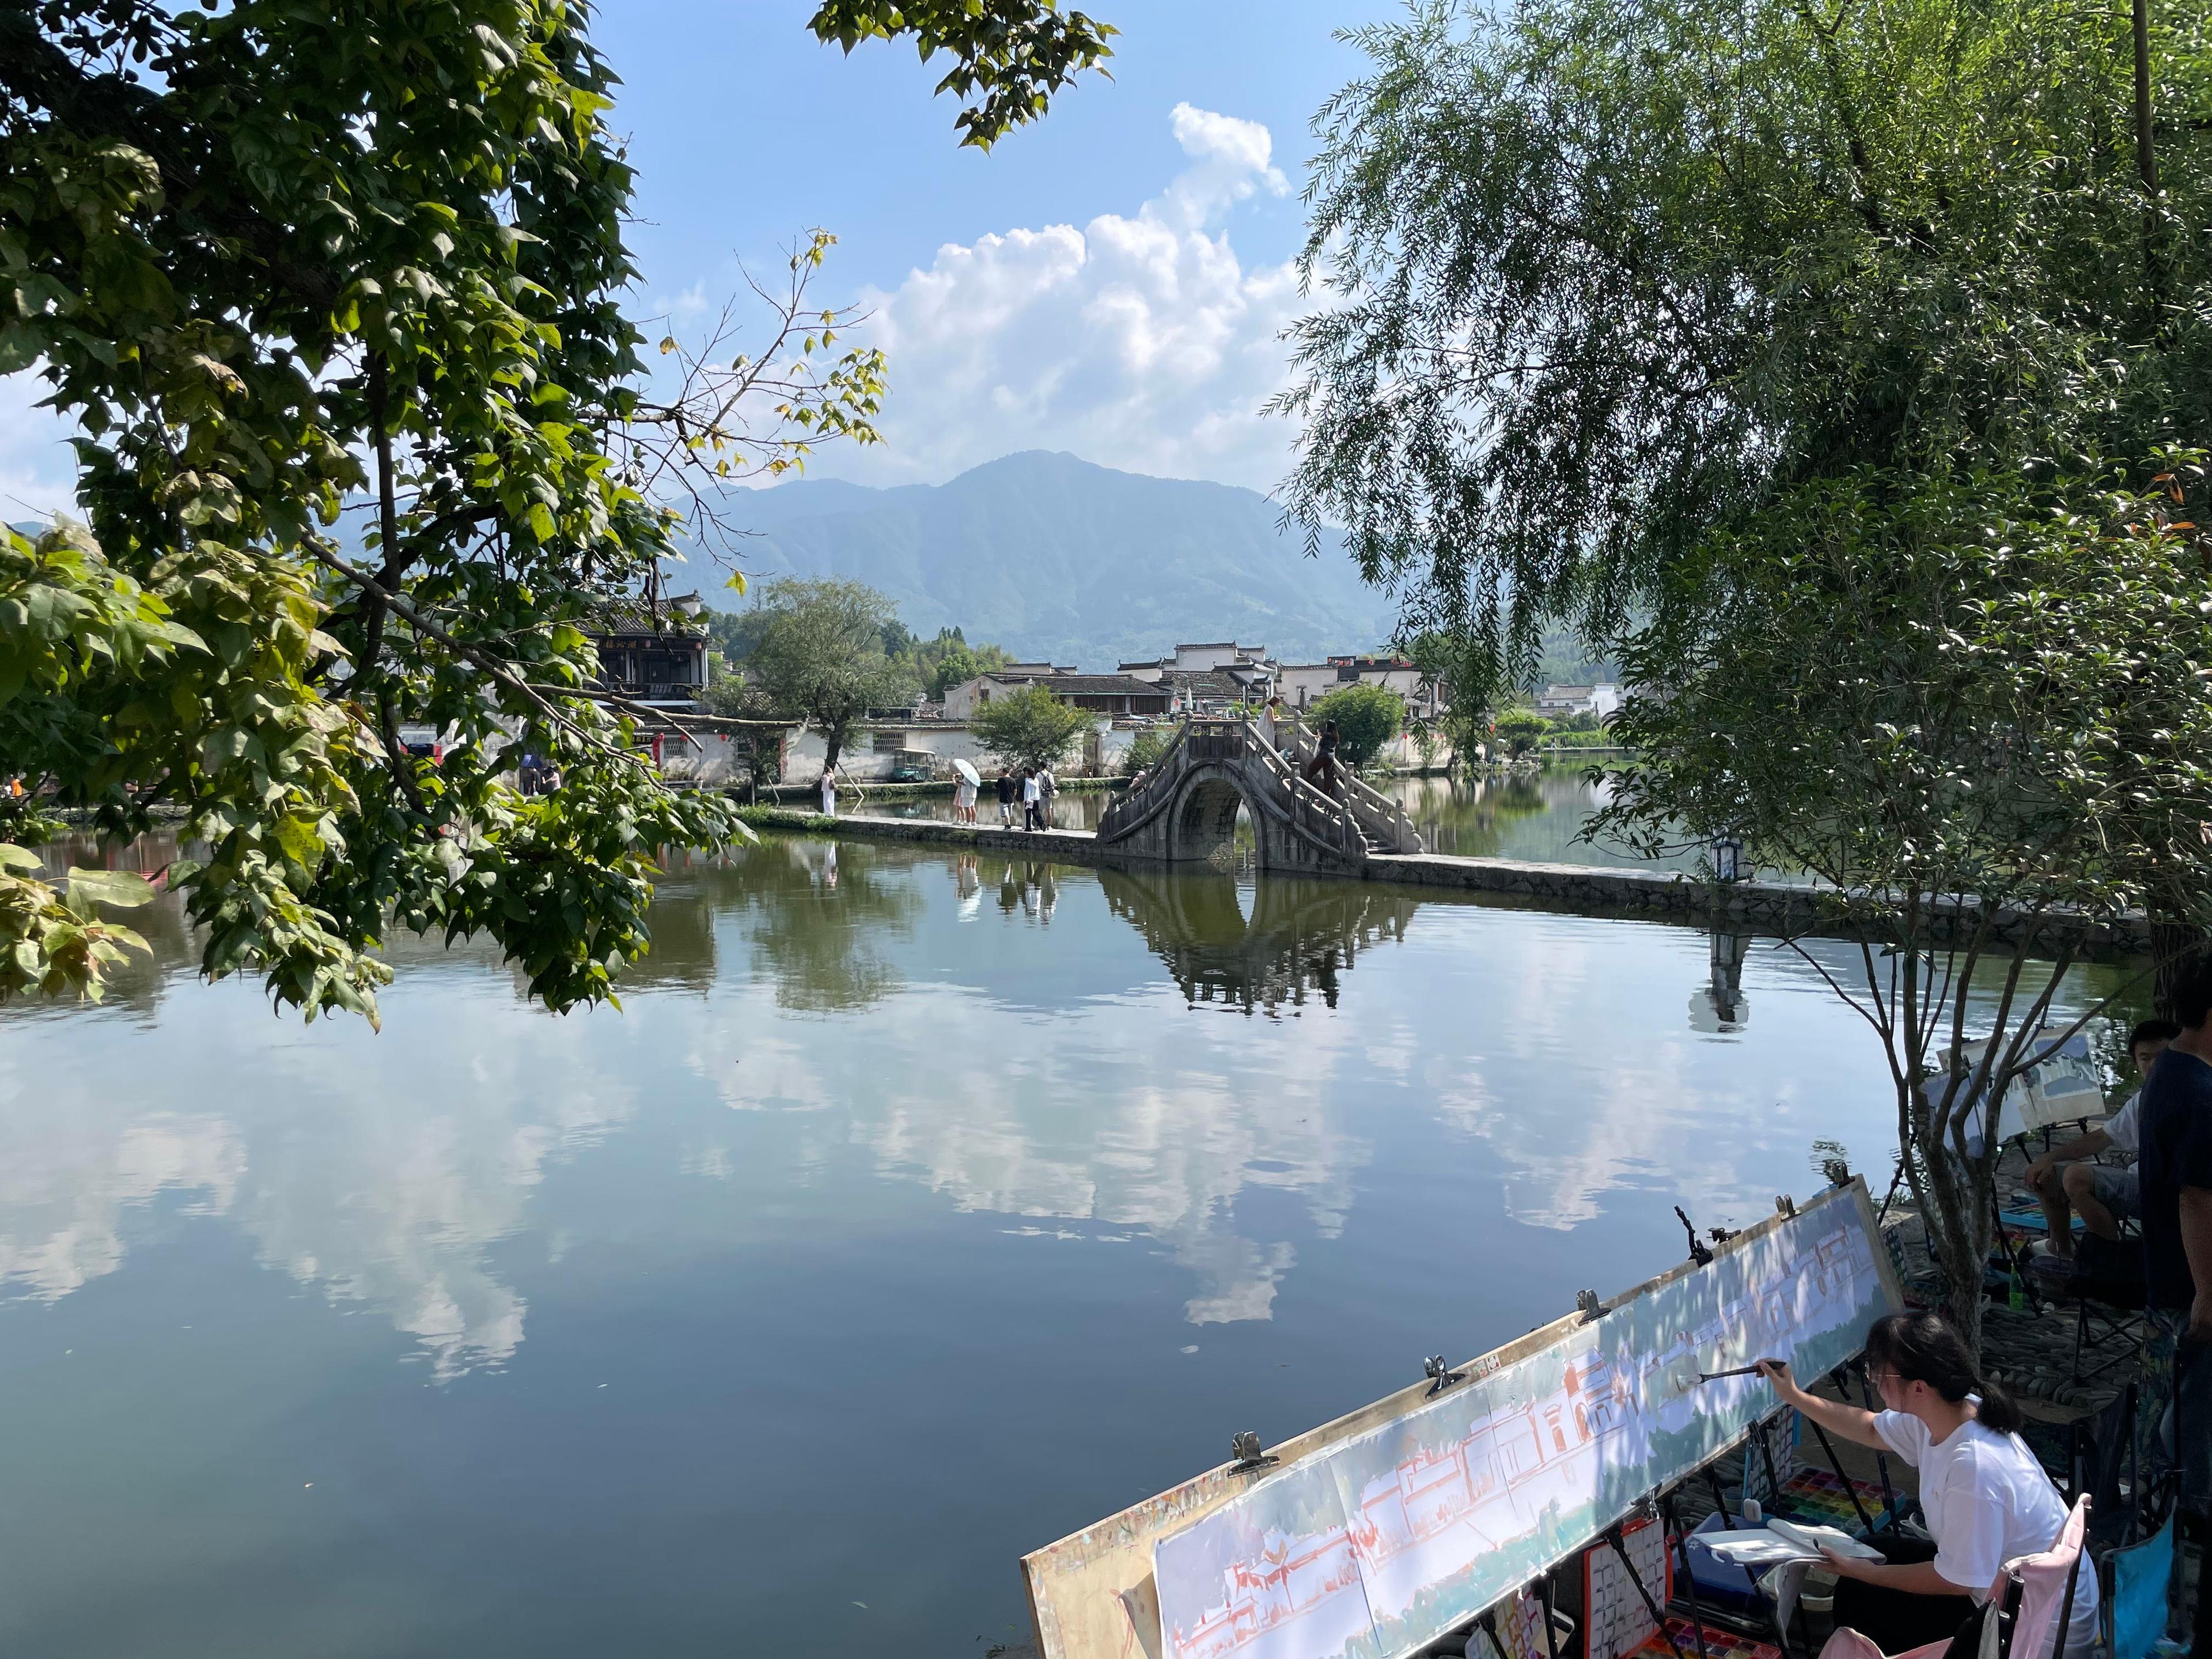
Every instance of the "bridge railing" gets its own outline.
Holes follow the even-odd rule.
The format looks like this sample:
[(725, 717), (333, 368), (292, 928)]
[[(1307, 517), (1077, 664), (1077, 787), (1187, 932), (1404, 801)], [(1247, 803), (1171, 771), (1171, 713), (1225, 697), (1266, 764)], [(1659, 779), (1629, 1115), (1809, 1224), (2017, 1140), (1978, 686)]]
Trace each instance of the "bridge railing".
[(1185, 719), (1162, 758), (1106, 806), (1097, 832), (1109, 841), (1148, 820), (1173, 797), (1188, 768), (1201, 764), (1243, 763), (1257, 758), (1275, 787), (1273, 805), (1289, 817), (1293, 830), (1353, 862), (1365, 856), (1369, 843), (1353, 803), (1328, 794), (1304, 777), (1296, 763), (1261, 738), (1252, 723), (1242, 718)]
[(1365, 857), (1368, 849), (1366, 838), (1350, 804), (1328, 794), (1305, 778), (1297, 765), (1248, 726), (1249, 752), (1255, 754), (1285, 793), (1294, 824), (1304, 832), (1354, 860)]
[[(1415, 854), (1425, 850), (1417, 825), (1401, 805), (1364, 781), (1341, 764), (1336, 773), (1345, 787), (1346, 796), (1365, 831), (1391, 851)], [(1292, 714), (1287, 726), (1278, 728), (1285, 738), (1285, 746), (1300, 768), (1311, 759), (1317, 744), (1317, 737), (1298, 715)]]
[(1181, 775), (1182, 763), (1177, 758), (1189, 736), (1192, 721), (1186, 719), (1161, 758), (1111, 800), (1102, 813), (1097, 833), (1103, 839), (1109, 839), (1125, 829), (1144, 820), (1171, 790)]

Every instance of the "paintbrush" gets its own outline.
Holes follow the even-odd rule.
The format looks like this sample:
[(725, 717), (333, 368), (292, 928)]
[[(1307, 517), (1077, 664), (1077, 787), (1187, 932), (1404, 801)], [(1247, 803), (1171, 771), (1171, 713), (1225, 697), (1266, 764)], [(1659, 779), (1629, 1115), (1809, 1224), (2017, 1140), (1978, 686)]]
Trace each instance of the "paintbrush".
[(1760, 1374), (1760, 1365), (1753, 1364), (1724, 1370), (1716, 1373), (1700, 1373), (1697, 1380), (1701, 1383), (1735, 1376), (1756, 1375)]

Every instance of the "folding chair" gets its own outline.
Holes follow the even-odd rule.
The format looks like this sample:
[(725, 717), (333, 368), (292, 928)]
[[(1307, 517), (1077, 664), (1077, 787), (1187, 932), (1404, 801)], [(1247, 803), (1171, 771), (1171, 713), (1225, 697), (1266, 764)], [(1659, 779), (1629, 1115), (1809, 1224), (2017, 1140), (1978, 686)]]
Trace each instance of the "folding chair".
[[(2085, 1553), (2084, 1542), (2091, 1501), (2086, 1495), (2075, 1503), (2051, 1550), (2006, 1561), (1992, 1587), (1982, 1620), (1978, 1659), (2065, 1659), (2064, 1650)], [(1853, 1629), (1835, 1630), (1822, 1648), (1819, 1659), (1943, 1659), (1952, 1640), (1929, 1643), (1898, 1656), (1885, 1656), (1874, 1642)]]

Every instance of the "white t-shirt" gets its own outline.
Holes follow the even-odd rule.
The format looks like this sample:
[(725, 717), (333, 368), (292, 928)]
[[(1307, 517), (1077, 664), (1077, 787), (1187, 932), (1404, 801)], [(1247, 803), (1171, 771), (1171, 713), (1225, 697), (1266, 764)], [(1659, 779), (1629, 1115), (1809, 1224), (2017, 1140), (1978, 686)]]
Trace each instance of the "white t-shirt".
[[(2000, 1435), (1971, 1419), (1940, 1443), (1932, 1443), (1926, 1425), (1909, 1413), (1884, 1410), (1875, 1416), (1875, 1429), (1893, 1451), (1919, 1471), (1920, 1497), (1927, 1527), (1938, 1548), (1934, 1565), (1942, 1577), (1982, 1603), (2006, 1560), (2050, 1550), (2066, 1523), (2068, 1508), (2039, 1462), (2017, 1435)], [(2068, 1652), (2084, 1650), (2096, 1640), (2098, 1595), (2095, 1571), (2086, 1559), (2077, 1578)]]
[(2102, 1127), (2112, 1150), (2131, 1156), (2139, 1156), (2140, 1140), (2138, 1121), (2141, 1091), (2137, 1091)]
[(1024, 802), (1033, 804), (1040, 799), (1040, 786), (1036, 778), (1033, 775), (1024, 779), (1021, 795)]

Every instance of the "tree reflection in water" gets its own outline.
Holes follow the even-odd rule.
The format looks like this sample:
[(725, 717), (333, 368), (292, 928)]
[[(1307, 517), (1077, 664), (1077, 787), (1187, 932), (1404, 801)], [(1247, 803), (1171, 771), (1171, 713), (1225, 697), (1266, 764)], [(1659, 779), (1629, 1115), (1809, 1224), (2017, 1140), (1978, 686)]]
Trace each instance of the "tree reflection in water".
[(905, 981), (889, 947), (908, 936), (923, 901), (906, 876), (907, 860), (884, 860), (878, 848), (864, 843), (821, 842), (776, 837), (730, 854), (720, 867), (706, 871), (702, 908), (750, 913), (754, 919), (747, 932), (756, 971), (775, 981), (778, 1006), (792, 1011), (817, 1012), (857, 1009), (876, 1004), (900, 990)]
[(1357, 882), (1263, 878), (1252, 885), (1250, 915), (1246, 916), (1234, 878), (1206, 871), (1142, 872), (1101, 871), (1098, 878), (1111, 911), (1139, 929), (1192, 1004), (1213, 1003), (1278, 1018), (1285, 1003), (1295, 1012), (1316, 993), (1330, 1010), (1337, 1006), (1340, 975), (1352, 968), (1360, 951), (1382, 940), (1402, 941), (1418, 901)]

